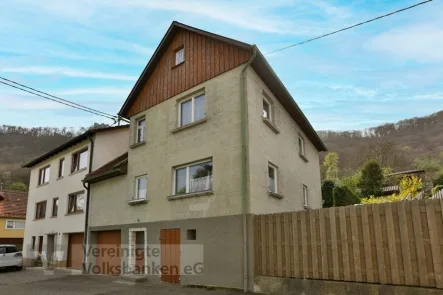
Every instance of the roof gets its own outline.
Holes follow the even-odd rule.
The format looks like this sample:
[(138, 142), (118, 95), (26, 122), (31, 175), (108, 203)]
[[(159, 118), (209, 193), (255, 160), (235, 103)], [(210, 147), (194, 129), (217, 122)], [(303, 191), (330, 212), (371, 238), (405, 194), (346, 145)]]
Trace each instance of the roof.
[(425, 173), (425, 170), (408, 170), (406, 171), (402, 171), (394, 173), (389, 174), (385, 175), (388, 177), (389, 176), (401, 175), (416, 174)]
[(117, 176), (127, 174), (128, 153), (127, 152), (114, 159), (109, 162), (86, 175), (83, 181), (89, 183), (93, 183), (97, 182)]
[(76, 137), (61, 145), (46, 153), (41, 156), (36, 158), (25, 164), (21, 167), (30, 168), (38, 164), (62, 151), (67, 149), (87, 139), (97, 133), (113, 130), (125, 128), (129, 128), (129, 125), (120, 125), (122, 126), (108, 127), (95, 129), (91, 129)]
[(0, 191), (0, 217), (7, 218), (26, 218), (27, 203), (28, 197), (28, 192), (8, 191)]
[(120, 116), (127, 118), (127, 114), (132, 104), (136, 99), (146, 81), (149, 79), (150, 75), (155, 69), (163, 54), (167, 49), (176, 33), (181, 29), (187, 30), (222, 42), (225, 42), (234, 46), (250, 50), (257, 49), (257, 55), (251, 65), (252, 67), (281, 103), (315, 146), (318, 151), (326, 151), (327, 149), (323, 142), (286, 88), (271, 67), (263, 55), (256, 46), (202, 30), (174, 21), (169, 28), (131, 91), (119, 112)]

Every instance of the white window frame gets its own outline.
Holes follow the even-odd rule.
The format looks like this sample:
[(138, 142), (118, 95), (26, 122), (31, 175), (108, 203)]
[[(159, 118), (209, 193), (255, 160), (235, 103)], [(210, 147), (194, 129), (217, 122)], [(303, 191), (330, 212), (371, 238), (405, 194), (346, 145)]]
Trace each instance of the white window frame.
[[(268, 192), (273, 193), (278, 193), (278, 167), (269, 162), (268, 161), (267, 172), (267, 184)], [(269, 168), (272, 168), (274, 171), (274, 183), (275, 191), (270, 191), (269, 188)]]
[[(264, 95), (263, 94), (262, 105), (262, 116), (263, 118), (268, 120), (271, 121), (273, 120), (273, 109), (271, 101)], [(264, 103), (268, 104), (269, 108), (268, 117), (265, 117), (263, 113), (264, 111)]]
[(309, 192), (308, 187), (304, 184), (303, 183), (302, 190), (303, 202), (303, 206), (305, 209), (309, 208)]
[[(205, 114), (203, 117), (203, 119), (206, 115), (206, 93), (204, 92), (200, 92), (196, 94), (179, 102), (178, 109), (178, 127), (186, 126), (195, 122), (196, 122), (195, 117), (195, 98), (199, 97), (203, 95), (205, 100), (204, 109), (205, 107)], [(183, 103), (190, 102), (188, 101), (192, 101), (191, 104), (191, 122), (184, 125), (181, 124), (181, 112)]]
[(184, 47), (182, 47), (178, 49), (175, 52), (175, 65), (178, 65), (184, 62), (185, 60), (185, 54)]
[[(38, 185), (41, 185), (46, 184), (50, 182), (50, 167), (51, 169), (50, 165), (48, 165), (44, 167), (39, 169), (39, 178)], [(47, 181), (45, 181), (46, 177), (47, 174)]]
[[(135, 139), (135, 143), (140, 143), (146, 141), (146, 120), (144, 117), (136, 120), (136, 130)], [(138, 134), (139, 130), (141, 130), (142, 138), (140, 141), (138, 138)], [(143, 121), (144, 121), (145, 125), (143, 126), (138, 125)]]
[[(137, 176), (135, 179), (135, 193), (133, 197), (133, 200), (147, 200), (148, 196), (147, 192), (148, 186), (148, 180), (147, 175), (140, 175), (142, 176)], [(145, 179), (146, 181), (146, 194), (144, 198), (141, 198), (138, 196), (139, 192), (139, 181), (137, 181), (141, 179)]]
[[(18, 220), (6, 220), (5, 225), (5, 229), (8, 230), (20, 230), (25, 229), (25, 220), (22, 221)], [(16, 223), (23, 223), (23, 227), (22, 228), (16, 227)], [(13, 224), (12, 228), (10, 228), (8, 227), (8, 223), (9, 223), (12, 222)]]
[[(305, 142), (304, 137), (299, 134), (298, 137), (299, 154), (303, 156), (305, 156)], [(300, 144), (300, 140), (301, 142), (301, 147)]]
[[(186, 194), (188, 194), (190, 185), (189, 186), (190, 181), (190, 177), (189, 172), (190, 167), (196, 165), (203, 163), (210, 162), (212, 162), (212, 167), (214, 167), (214, 163), (212, 158), (208, 158), (208, 159), (196, 161), (197, 162), (192, 162), (187, 164), (174, 167), (173, 168), (173, 182), (172, 195), (182, 195), (176, 193), (176, 171), (182, 169), (182, 168), (186, 168)], [(211, 185), (211, 189), (209, 191), (213, 191), (213, 185)], [(212, 179), (214, 176), (214, 174), (212, 170)], [(200, 192), (196, 192), (196, 193), (205, 192), (203, 191), (198, 191)]]

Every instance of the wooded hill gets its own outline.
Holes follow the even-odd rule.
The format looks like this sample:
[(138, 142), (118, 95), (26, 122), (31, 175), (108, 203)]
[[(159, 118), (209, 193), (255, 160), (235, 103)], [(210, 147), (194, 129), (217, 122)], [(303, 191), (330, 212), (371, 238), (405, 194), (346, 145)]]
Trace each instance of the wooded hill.
[(375, 159), (383, 167), (388, 167), (392, 168), (393, 172), (417, 168), (422, 169), (421, 165), (425, 162), (435, 165), (440, 164), (440, 168), (443, 157), (443, 110), (431, 115), (423, 117), (417, 117), (400, 121), (396, 123), (389, 123), (363, 130), (337, 132), (333, 131), (318, 131), (318, 133), (328, 148), (329, 152), (338, 152), (340, 159), (339, 166), (342, 176), (349, 175), (369, 159)]
[[(338, 152), (340, 159), (339, 165), (340, 171), (340, 176), (350, 175), (367, 160), (373, 158), (383, 167), (391, 167), (394, 172), (416, 168), (423, 159), (431, 163), (442, 165), (443, 159), (443, 110), (428, 116), (409, 119), (361, 130), (337, 132), (333, 131), (317, 131), (330, 152)], [(104, 126), (99, 124), (95, 124), (90, 127), (83, 127), (79, 129), (69, 128), (59, 128), (45, 127), (27, 128), (6, 125), (0, 126), (0, 182), (6, 184), (14, 182), (22, 182), (28, 185), (29, 179), (29, 169), (20, 168), (22, 164), (52, 149), (91, 128), (96, 128)]]

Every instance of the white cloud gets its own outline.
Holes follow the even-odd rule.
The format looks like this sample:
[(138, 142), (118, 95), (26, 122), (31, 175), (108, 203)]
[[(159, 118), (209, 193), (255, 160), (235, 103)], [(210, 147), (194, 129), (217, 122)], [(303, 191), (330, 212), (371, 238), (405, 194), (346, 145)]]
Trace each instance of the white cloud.
[(106, 87), (98, 87), (96, 88), (81, 88), (69, 89), (53, 91), (52, 93), (56, 93), (58, 95), (68, 96), (85, 95), (107, 95), (126, 96), (128, 95), (131, 89), (129, 88)]
[(331, 89), (331, 90), (345, 92), (349, 92), (356, 95), (360, 96), (369, 97), (373, 97), (377, 95), (377, 91), (371, 89), (353, 86), (351, 85), (333, 85), (327, 87)]
[(69, 77), (84, 78), (98, 79), (117, 80), (132, 81), (132, 82), (136, 81), (137, 77), (135, 76), (120, 74), (113, 74), (102, 72), (98, 72), (68, 68), (60, 67), (46, 67), (43, 66), (39, 67), (20, 67), (0, 68), (0, 72), (17, 73), (25, 74), (48, 75), (57, 75)]
[(434, 92), (436, 93), (421, 94), (413, 96), (414, 99), (419, 99), (417, 100), (425, 99), (434, 100), (432, 99), (438, 100), (442, 100), (443, 98), (443, 92)]
[(8, 93), (0, 93), (0, 104), (2, 107), (2, 109), (13, 110), (45, 110), (62, 109), (67, 107), (67, 106), (51, 101), (25, 95), (15, 95)]
[(443, 21), (442, 23), (414, 25), (400, 28), (397, 28), (381, 34), (373, 38), (366, 43), (366, 48), (370, 50), (392, 55), (394, 57), (417, 61), (443, 61)]

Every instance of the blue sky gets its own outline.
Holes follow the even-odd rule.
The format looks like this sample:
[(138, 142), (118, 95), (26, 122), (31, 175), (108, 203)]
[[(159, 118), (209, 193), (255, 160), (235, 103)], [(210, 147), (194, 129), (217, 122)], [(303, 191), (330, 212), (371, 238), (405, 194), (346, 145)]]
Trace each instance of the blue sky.
[[(286, 0), (207, 1), (151, 0), (78, 0), (74, 1), (42, 0), (2, 0), (0, 4), (0, 75), (79, 103), (111, 113), (117, 113), (170, 23), (174, 20), (256, 45), (264, 53), (350, 25), (419, 2), (407, 0), (400, 1), (374, 0), (370, 1)], [(267, 56), (268, 60), (315, 128), (335, 130), (360, 129), (416, 116), (423, 116), (443, 109), (443, 2), (435, 0), (430, 3), (385, 19), (310, 43)], [(36, 97), (26, 95), (0, 84), (0, 124), (31, 126), (85, 126), (97, 122), (110, 122), (105, 119)]]

